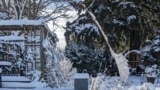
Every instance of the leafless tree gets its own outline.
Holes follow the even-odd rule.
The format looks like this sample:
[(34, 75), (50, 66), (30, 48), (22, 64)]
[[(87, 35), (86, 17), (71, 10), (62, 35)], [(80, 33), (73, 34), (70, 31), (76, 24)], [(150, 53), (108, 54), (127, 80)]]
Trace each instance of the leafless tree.
[[(1, 0), (0, 2), (1, 6), (0, 8), (0, 12), (4, 12), (10, 15), (12, 17), (10, 18), (19, 19), (27, 18), (30, 19), (37, 19), (41, 18), (48, 19), (45, 21), (53, 20), (60, 17), (64, 17), (66, 16), (65, 12), (69, 10), (69, 6), (62, 3), (66, 1), (68, 0), (66, 0), (62, 2), (63, 1), (51, 0)], [(53, 7), (51, 8), (49, 9), (51, 10), (47, 10), (48, 7)]]

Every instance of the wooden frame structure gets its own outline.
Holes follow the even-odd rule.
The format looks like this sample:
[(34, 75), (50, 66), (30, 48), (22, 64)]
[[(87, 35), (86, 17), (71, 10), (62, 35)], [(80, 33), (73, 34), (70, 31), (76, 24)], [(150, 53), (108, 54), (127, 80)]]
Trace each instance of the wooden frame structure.
[[(2, 74), (4, 73), (6, 75), (12, 75), (16, 74), (21, 75), (26, 75), (29, 71), (33, 70), (38, 69), (44, 74), (45, 63), (42, 44), (43, 44), (43, 40), (47, 37), (51, 37), (51, 39), (55, 44), (57, 39), (57, 38), (55, 34), (50, 31), (46, 24), (39, 20), (2, 20), (4, 21), (0, 21), (0, 55), (0, 67), (4, 69), (6, 69)], [(7, 66), (6, 63), (11, 63), (11, 64)], [(14, 68), (10, 66), (11, 65), (13, 65), (14, 63)], [(8, 67), (8, 71), (7, 69)], [(10, 68), (10, 72), (9, 70)]]

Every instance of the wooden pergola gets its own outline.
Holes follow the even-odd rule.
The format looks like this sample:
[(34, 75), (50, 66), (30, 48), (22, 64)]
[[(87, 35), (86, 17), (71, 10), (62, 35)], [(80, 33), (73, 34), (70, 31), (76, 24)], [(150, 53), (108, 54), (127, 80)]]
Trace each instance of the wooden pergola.
[[(39, 58), (35, 58), (35, 62), (38, 62), (40, 63), (40, 69), (42, 73), (42, 78), (44, 75), (45, 61), (43, 51), (43, 40), (47, 37), (45, 36), (50, 37), (52, 38), (50, 39), (54, 42), (58, 41), (57, 40), (57, 38), (55, 34), (51, 32), (49, 28), (48, 28), (46, 24), (44, 24), (43, 20), (28, 20), (24, 19), (26, 20), (4, 20), (0, 21), (0, 31), (2, 34), (0, 34), (0, 44), (4, 42), (11, 43), (16, 42), (20, 42), (24, 44), (24, 49), (23, 53), (25, 62), (27, 58), (25, 58), (27, 54), (27, 50), (29, 50), (29, 48), (33, 48), (34, 49), (39, 48)], [(15, 38), (16, 39), (12, 38), (8, 39), (6, 37), (6, 41), (3, 34), (9, 35), (7, 33), (13, 32), (11, 31), (15, 32), (16, 31), (21, 32), (17, 34), (21, 34), (19, 36), (21, 36), (21, 39)], [(6, 53), (8, 51), (7, 47), (6, 49)], [(33, 38), (31, 38), (27, 35), (29, 35)], [(36, 64), (38, 63), (35, 63), (35, 68), (36, 66)], [(18, 37), (18, 35), (16, 36)], [(1, 59), (0, 61), (2, 61)]]

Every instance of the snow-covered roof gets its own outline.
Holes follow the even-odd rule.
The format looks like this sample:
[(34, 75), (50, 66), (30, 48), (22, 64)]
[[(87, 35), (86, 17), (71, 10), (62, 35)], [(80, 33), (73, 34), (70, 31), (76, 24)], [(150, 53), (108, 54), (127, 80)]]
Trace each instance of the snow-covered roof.
[(16, 20), (0, 20), (0, 26), (6, 26), (19, 25), (43, 25), (44, 20), (43, 19), (35, 20), (29, 20), (25, 18), (26, 19)]

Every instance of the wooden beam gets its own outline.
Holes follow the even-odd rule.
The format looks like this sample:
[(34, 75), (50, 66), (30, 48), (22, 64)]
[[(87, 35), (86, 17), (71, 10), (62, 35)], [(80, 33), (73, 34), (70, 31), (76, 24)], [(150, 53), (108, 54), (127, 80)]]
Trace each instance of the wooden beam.
[(45, 63), (44, 57), (43, 53), (44, 55), (43, 51), (44, 53), (43, 48), (43, 44), (44, 34), (45, 32), (43, 28), (41, 28), (40, 37), (40, 58), (41, 62), (40, 60), (41, 66), (41, 78), (40, 79), (44, 78), (45, 74)]

